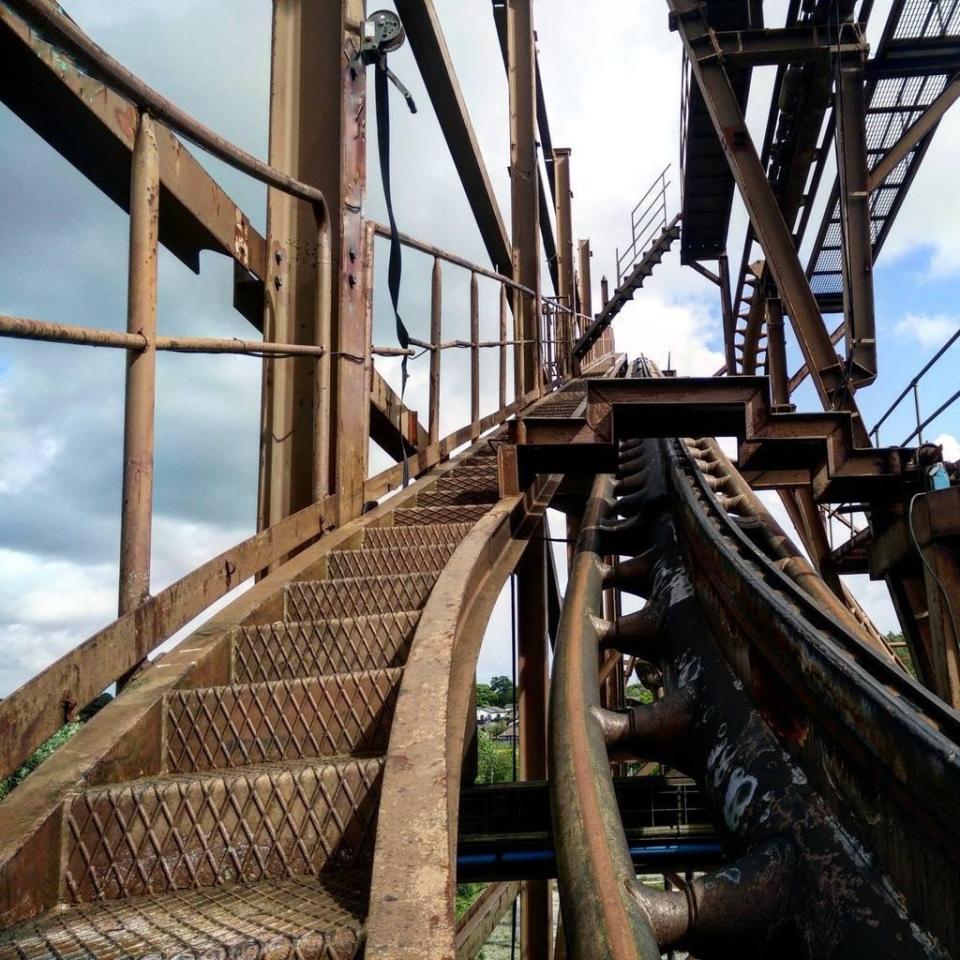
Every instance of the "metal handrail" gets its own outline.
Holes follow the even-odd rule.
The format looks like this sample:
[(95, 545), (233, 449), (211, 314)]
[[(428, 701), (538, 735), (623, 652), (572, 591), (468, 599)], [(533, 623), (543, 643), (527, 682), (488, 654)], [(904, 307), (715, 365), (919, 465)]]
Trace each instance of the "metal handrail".
[(936, 412), (921, 422), (919, 391), (920, 381), (960, 337), (960, 329), (957, 329), (946, 341), (909, 382), (872, 428), (870, 432), (876, 446), (879, 446), (879, 432), (881, 427), (909, 394), (913, 392), (916, 428), (899, 446), (905, 446), (916, 437), (922, 444), (922, 431), (927, 426), (960, 397), (960, 390), (937, 409)]
[(672, 183), (665, 178), (671, 166), (669, 163), (655, 179), (631, 212), (631, 242), (621, 255), (619, 247), (616, 248), (617, 286), (630, 268), (634, 265), (657, 233), (665, 227), (667, 222), (666, 190)]

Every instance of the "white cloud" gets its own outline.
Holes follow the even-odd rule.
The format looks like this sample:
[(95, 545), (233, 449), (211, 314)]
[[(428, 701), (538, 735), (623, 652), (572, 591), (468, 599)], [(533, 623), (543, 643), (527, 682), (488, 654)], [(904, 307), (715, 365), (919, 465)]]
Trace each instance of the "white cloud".
[[(117, 618), (117, 565), (110, 563), (85, 563), (39, 556), (26, 552), (0, 548), (0, 650), (0, 696), (6, 695), (57, 658)], [(154, 523), (152, 588), (157, 592), (192, 569), (248, 536), (250, 531), (157, 516)], [(223, 606), (225, 601), (213, 605), (206, 616)], [(186, 629), (175, 636), (174, 641), (186, 634)]]
[(0, 389), (0, 494), (14, 494), (24, 490), (53, 464), (62, 446), (62, 442), (49, 427), (43, 426), (33, 429), (18, 422), (9, 389)]
[(668, 359), (680, 376), (710, 376), (724, 363), (723, 352), (715, 347), (718, 328), (716, 317), (702, 301), (674, 301), (667, 298), (658, 290), (652, 287), (638, 293), (634, 301), (626, 306), (614, 322), (615, 342), (618, 351), (626, 352), (632, 357), (645, 354), (665, 369)]
[(960, 325), (960, 320), (957, 316), (940, 313), (936, 314), (914, 313), (908, 313), (896, 323), (895, 331), (898, 336), (904, 339), (915, 340), (925, 347), (940, 346)]
[(934, 438), (933, 443), (942, 446), (944, 459), (948, 462), (955, 462), (960, 461), (960, 442), (955, 436), (944, 433)]

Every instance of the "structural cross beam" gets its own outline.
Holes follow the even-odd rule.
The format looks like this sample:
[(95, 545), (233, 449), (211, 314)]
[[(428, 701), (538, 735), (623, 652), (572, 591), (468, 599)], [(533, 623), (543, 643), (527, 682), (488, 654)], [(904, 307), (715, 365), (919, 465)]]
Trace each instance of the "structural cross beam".
[[(693, 54), (697, 60), (704, 62), (718, 58), (729, 66), (744, 67), (785, 64), (818, 60), (823, 61), (835, 56), (863, 52), (866, 46), (857, 23), (840, 24), (840, 36), (835, 36), (835, 28), (814, 24), (807, 24), (781, 28), (768, 28), (728, 31), (713, 31), (697, 39), (693, 47)], [(671, 17), (671, 27), (678, 23), (679, 17)]]

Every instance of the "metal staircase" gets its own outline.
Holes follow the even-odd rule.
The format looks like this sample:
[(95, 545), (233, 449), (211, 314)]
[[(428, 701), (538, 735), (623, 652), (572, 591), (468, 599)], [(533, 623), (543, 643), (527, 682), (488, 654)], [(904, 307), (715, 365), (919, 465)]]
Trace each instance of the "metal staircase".
[(643, 286), (644, 280), (651, 276), (655, 268), (662, 260), (673, 244), (680, 236), (680, 214), (665, 222), (660, 231), (619, 283), (610, 299), (596, 316), (574, 348), (575, 356), (580, 357), (586, 354), (612, 322), (615, 317), (627, 302), (633, 299), (634, 293)]
[[(272, 599), (277, 619), (237, 627), (223, 639), (220, 664), (207, 665), (192, 685), (158, 695), (138, 728), (116, 743), (117, 718), (138, 698), (135, 683), (78, 736), (64, 765), (93, 753), (115, 757), (95, 771), (85, 770), (53, 803), (58, 829), (45, 836), (5, 833), (1, 869), (6, 890), (19, 883), (17, 903), (3, 898), (6, 922), (25, 911), (47, 911), (0, 935), (0, 957), (51, 956), (114, 958), (135, 956), (258, 955), (340, 958), (355, 956), (362, 942), (382, 776), (399, 683), (422, 609), (440, 572), (475, 521), (499, 499), (495, 459), (485, 443), (433, 481), (428, 479), (410, 503), (381, 511), (305, 577), (285, 583)], [(5, 806), (9, 824), (22, 821), (45, 786), (43, 770), (12, 795)], [(43, 871), (35, 871), (27, 903), (16, 856), (27, 848), (57, 868), (43, 884)], [(115, 758), (140, 740), (141, 767), (158, 766), (135, 777)], [(147, 741), (157, 746), (157, 758), (146, 755)], [(148, 672), (163, 671), (163, 659)]]

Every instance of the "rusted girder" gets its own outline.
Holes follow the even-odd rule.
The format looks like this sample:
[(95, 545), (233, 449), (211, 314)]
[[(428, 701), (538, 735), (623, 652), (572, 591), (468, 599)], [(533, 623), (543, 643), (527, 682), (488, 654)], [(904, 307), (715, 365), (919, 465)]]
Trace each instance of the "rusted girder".
[(690, 60), (692, 67), (733, 175), (746, 205), (754, 231), (764, 251), (766, 261), (789, 315), (803, 355), (813, 376), (818, 394), (825, 410), (845, 409), (855, 417), (855, 434), (862, 445), (869, 444), (844, 368), (838, 362), (792, 238), (766, 176), (722, 62), (717, 58), (702, 60), (697, 59), (698, 45), (707, 41), (711, 35), (703, 15), (702, 6), (697, 0), (667, 0)]
[[(32, 6), (19, 15), (7, 5), (0, 5), (0, 99), (121, 208), (129, 211), (131, 159), (140, 111), (138, 101), (122, 96), (61, 47), (50, 42), (50, 34), (31, 26)], [(265, 239), (177, 137), (161, 124), (156, 125), (160, 182), (160, 216), (159, 241), (195, 273), (200, 269), (200, 251), (209, 249), (235, 259), (240, 269), (234, 304), (258, 329), (262, 326), (262, 284), (267, 272)]]
[(511, 273), (511, 245), (479, 145), (432, 0), (398, 0), (396, 5), (418, 66), (491, 262), (499, 273)]
[(845, 333), (847, 363), (854, 388), (869, 385), (877, 378), (877, 352), (873, 281), (872, 214), (869, 198), (866, 131), (866, 105), (864, 87), (864, 53), (860, 52), (841, 56), (837, 66), (836, 143), (843, 258)]
[(716, 30), (699, 38), (693, 47), (697, 59), (702, 61), (718, 59), (736, 68), (806, 62), (816, 60), (825, 61), (837, 56), (865, 51), (866, 45), (857, 22), (847, 21), (838, 26), (812, 23), (779, 28), (761, 28), (742, 30)]

